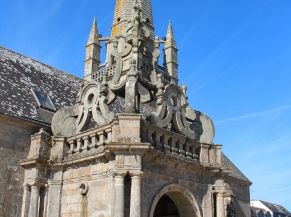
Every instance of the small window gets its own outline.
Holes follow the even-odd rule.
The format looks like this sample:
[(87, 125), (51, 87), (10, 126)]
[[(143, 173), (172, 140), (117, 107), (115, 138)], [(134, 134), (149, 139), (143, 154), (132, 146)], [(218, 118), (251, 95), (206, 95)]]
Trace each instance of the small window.
[(47, 94), (43, 92), (38, 90), (32, 89), (32, 92), (37, 103), (39, 107), (52, 111), (56, 111), (56, 109), (48, 94)]

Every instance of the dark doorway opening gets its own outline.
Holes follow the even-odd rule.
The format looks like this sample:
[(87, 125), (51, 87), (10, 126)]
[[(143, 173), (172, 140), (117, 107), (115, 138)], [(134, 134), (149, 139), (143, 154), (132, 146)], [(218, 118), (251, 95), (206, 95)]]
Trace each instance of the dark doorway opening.
[(155, 209), (154, 216), (155, 217), (180, 217), (177, 206), (175, 204), (172, 200), (171, 198), (166, 195), (164, 195), (159, 201)]

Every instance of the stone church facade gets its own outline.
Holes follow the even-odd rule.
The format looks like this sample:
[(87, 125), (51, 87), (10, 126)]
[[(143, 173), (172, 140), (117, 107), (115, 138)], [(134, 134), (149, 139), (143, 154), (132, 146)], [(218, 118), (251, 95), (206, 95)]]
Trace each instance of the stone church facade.
[[(86, 47), (85, 75), (78, 93), (62, 106), (53, 106), (54, 100), (47, 100), (44, 104), (54, 110), (51, 115), (42, 115), (49, 120), (49, 127), (41, 127), (31, 137), (31, 142), (25, 158), (21, 160), (21, 165), (24, 170), (21, 217), (176, 217), (251, 217), (249, 188), (251, 183), (223, 153), (221, 145), (214, 144), (215, 129), (212, 120), (202, 112), (192, 109), (188, 103), (187, 90), (186, 86), (179, 86), (178, 52), (171, 22), (165, 38), (155, 37), (152, 12), (151, 0), (116, 0), (115, 12), (111, 35), (105, 38), (99, 34), (96, 21), (94, 20)], [(101, 42), (106, 42), (106, 63), (100, 63)], [(164, 65), (159, 64), (160, 55), (164, 56)], [(33, 92), (37, 97), (38, 91)]]

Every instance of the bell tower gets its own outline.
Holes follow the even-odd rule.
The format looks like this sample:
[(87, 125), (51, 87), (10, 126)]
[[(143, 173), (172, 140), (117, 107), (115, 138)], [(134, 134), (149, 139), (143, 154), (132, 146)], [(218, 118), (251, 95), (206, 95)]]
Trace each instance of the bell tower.
[(152, 5), (151, 0), (116, 0), (114, 16), (112, 28), (111, 37), (112, 38), (119, 36), (126, 30), (127, 24), (131, 19), (132, 17), (133, 12), (133, 8), (136, 3), (140, 6), (142, 13), (142, 18), (145, 22), (147, 27), (151, 33), (152, 36), (154, 36), (153, 18), (152, 11)]

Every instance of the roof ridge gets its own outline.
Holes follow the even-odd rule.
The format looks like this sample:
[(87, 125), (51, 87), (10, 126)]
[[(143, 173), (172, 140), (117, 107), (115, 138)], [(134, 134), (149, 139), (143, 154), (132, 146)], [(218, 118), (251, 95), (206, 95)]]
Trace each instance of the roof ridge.
[(21, 53), (20, 52), (9, 49), (1, 45), (0, 44), (0, 49), (3, 49), (16, 55), (24, 57), (33, 61), (47, 67), (56, 71), (60, 73), (63, 73), (76, 78), (80, 80), (81, 80), (83, 79), (66, 71), (59, 69), (55, 67), (42, 62), (39, 60), (37, 60), (31, 57)]
[(246, 180), (244, 181), (248, 181), (251, 185), (252, 183), (248, 177), (241, 171), (229, 157), (223, 152), (222, 151), (222, 156), (231, 163), (234, 168), (240, 173), (241, 173), (241, 174)]

